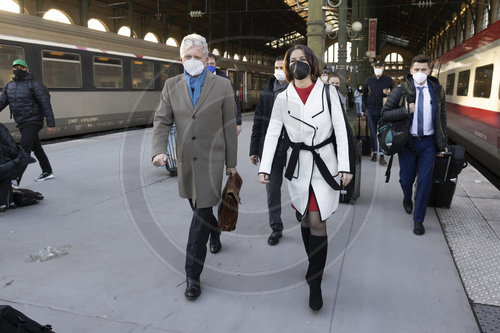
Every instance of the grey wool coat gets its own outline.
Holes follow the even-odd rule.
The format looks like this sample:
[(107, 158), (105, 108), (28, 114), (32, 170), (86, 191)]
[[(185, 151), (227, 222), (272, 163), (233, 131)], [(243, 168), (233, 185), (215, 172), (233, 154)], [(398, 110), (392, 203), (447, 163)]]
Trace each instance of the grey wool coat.
[(236, 106), (230, 81), (207, 72), (200, 96), (194, 109), (192, 104), (184, 74), (178, 75), (167, 80), (162, 91), (160, 102), (155, 113), (154, 126), (152, 140), (152, 156), (165, 153), (168, 143), (169, 131), (175, 121), (176, 127), (176, 143), (179, 197), (192, 199), (196, 208), (214, 207), (220, 199), (224, 171), (224, 167), (236, 167), (237, 157)]

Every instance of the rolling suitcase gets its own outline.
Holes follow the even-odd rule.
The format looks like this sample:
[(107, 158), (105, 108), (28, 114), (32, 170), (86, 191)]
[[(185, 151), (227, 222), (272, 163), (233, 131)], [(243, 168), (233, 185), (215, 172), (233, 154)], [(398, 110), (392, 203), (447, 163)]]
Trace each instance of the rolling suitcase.
[(455, 191), (459, 173), (467, 166), (465, 159), (465, 151), (464, 147), (457, 145), (451, 145), (449, 148), (449, 152), (440, 154), (443, 156), (437, 156), (434, 163), (433, 182), (431, 192), (429, 198), (428, 206), (450, 208)]
[(176, 144), (176, 128), (175, 124), (174, 124), (171, 129), (169, 135), (168, 144), (166, 152), (167, 157), (166, 164), (166, 168), (169, 173), (171, 177), (173, 177), (177, 176), (177, 167)]
[(362, 141), (361, 142), (361, 154), (366, 156), (371, 154), (371, 148), (369, 134), (369, 128), (366, 116), (357, 116), (356, 133), (357, 138)]
[(353, 178), (349, 184), (340, 191), (340, 195), (339, 202), (346, 203), (355, 204), (356, 200), (360, 195), (360, 188), (361, 166), (361, 160), (360, 155), (362, 147), (362, 143), (359, 139), (357, 142), (356, 148), (358, 151), (356, 161)]

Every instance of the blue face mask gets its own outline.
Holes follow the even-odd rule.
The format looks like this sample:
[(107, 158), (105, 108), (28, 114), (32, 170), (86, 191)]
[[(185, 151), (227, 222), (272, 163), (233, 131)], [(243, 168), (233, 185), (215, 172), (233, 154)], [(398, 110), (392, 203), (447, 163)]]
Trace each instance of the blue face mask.
[(207, 70), (211, 72), (211, 73), (215, 73), (216, 69), (216, 67), (214, 66), (206, 66)]

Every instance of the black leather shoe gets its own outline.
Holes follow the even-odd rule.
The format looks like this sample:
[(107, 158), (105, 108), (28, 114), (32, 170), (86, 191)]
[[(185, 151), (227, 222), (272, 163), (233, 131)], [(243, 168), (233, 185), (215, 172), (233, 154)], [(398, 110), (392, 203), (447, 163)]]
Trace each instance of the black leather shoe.
[(269, 237), (268, 240), (268, 244), (271, 245), (275, 245), (279, 243), (279, 240), (282, 236), (282, 232), (280, 231), (273, 231)]
[(194, 300), (201, 294), (200, 279), (186, 278), (186, 286), (185, 297), (190, 300)]
[(415, 222), (414, 225), (413, 233), (418, 236), (425, 234), (425, 227), (424, 229), (423, 223), (419, 223)]
[(221, 234), (220, 229), (218, 232), (214, 232), (210, 234), (210, 243), (209, 241), (210, 247), (210, 252), (214, 254), (218, 253), (221, 249), (220, 232)]
[(403, 200), (403, 204), (404, 210), (407, 212), (405, 213), (411, 214), (413, 209), (413, 203), (410, 199), (409, 201)]
[(377, 162), (377, 153), (372, 153), (371, 161), (373, 162)]
[(380, 155), (379, 162), (380, 165), (382, 166), (386, 166), (387, 164), (387, 162), (385, 160), (384, 155)]

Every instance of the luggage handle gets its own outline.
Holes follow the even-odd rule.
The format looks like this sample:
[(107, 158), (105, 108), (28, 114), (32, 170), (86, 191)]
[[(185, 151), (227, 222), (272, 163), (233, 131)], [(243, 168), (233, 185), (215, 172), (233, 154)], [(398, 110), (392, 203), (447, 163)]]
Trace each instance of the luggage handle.
[(344, 197), (348, 192), (345, 188), (343, 181), (343, 177), (340, 177), (341, 182), (342, 186), (342, 189), (340, 191), (340, 195), (342, 196), (342, 200), (344, 201)]
[(446, 170), (444, 177), (443, 182), (446, 182), (449, 171), (450, 166), (451, 162), (451, 156), (448, 156), (448, 160)]
[(443, 180), (443, 182), (446, 182), (448, 175), (452, 157), (453, 153), (449, 151), (441, 151), (443, 152), (439, 152), (436, 156), (441, 157), (447, 157), (448, 159), (445, 174)]

